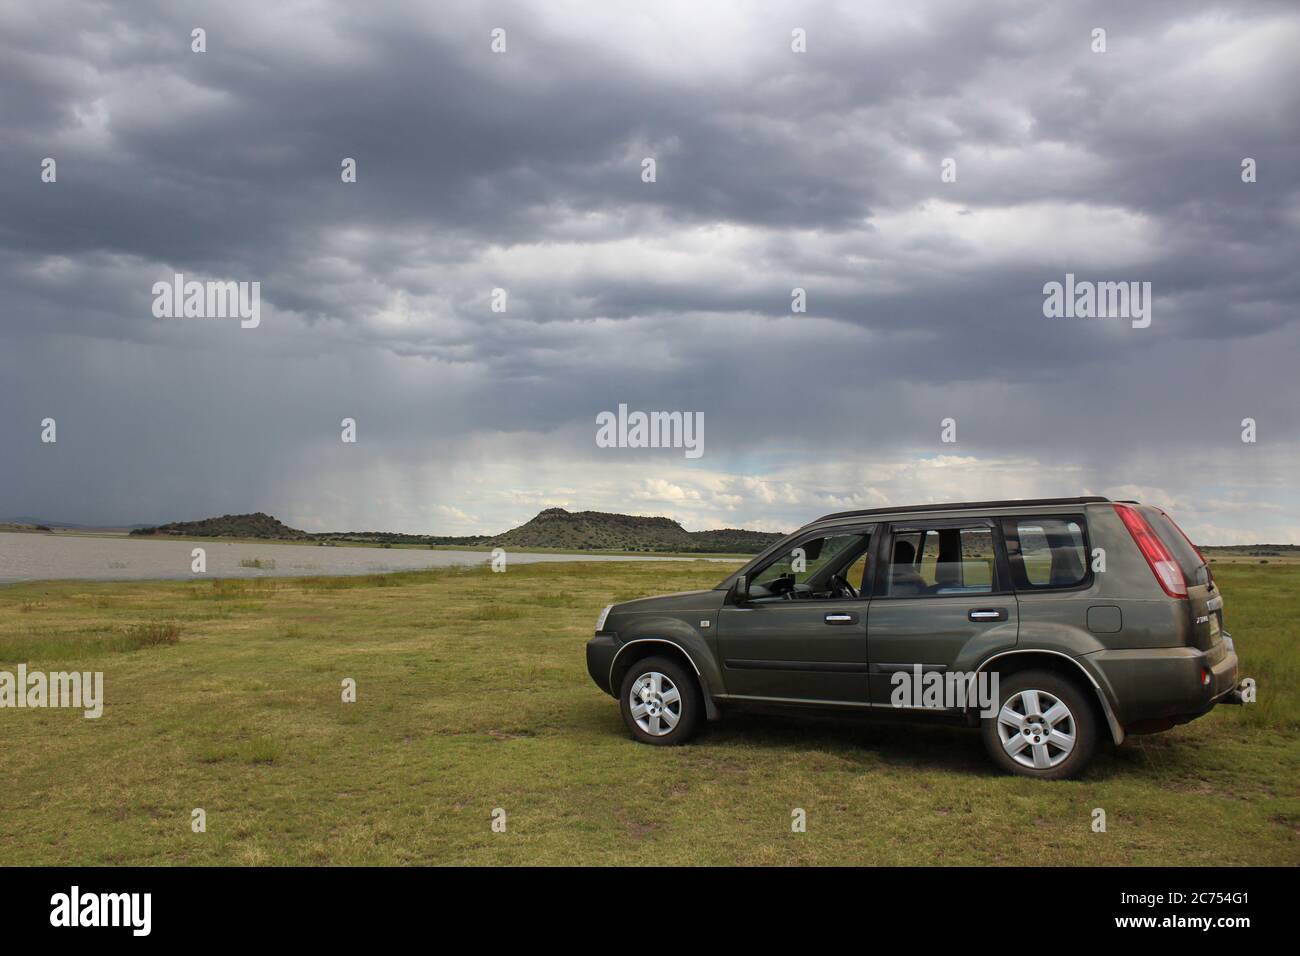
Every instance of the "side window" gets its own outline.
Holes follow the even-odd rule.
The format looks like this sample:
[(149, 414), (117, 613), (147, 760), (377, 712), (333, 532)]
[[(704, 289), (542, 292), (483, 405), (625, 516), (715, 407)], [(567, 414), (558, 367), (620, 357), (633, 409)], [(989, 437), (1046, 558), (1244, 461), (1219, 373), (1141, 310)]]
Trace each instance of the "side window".
[(852, 593), (843, 587), (845, 580), (855, 592), (860, 589), (870, 542), (869, 533), (858, 532), (830, 535), (806, 540), (790, 551), (780, 556), (754, 576), (750, 586), (751, 601), (852, 597)]
[(1088, 551), (1081, 518), (1026, 518), (1006, 519), (1005, 526), (1008, 542), (1008, 552), (1017, 588), (1026, 590), (1076, 587), (1084, 583), (1089, 575)]
[(933, 596), (991, 593), (994, 588), (995, 548), (991, 527), (981, 525), (964, 528), (907, 528), (895, 530), (891, 544), (891, 560), (886, 576), (885, 593), (890, 596)]
[(853, 587), (861, 592), (865, 593), (870, 591), (870, 582), (866, 580), (867, 565), (870, 552), (869, 548), (864, 551), (862, 555), (854, 561), (847, 571), (843, 572), (843, 576)]

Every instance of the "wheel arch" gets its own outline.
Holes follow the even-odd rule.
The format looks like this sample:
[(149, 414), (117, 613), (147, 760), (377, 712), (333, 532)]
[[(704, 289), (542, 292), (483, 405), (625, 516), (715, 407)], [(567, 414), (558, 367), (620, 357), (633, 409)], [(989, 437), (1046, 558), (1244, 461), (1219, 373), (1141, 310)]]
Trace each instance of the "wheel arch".
[[(1041, 649), (1016, 649), (997, 653), (984, 660), (976, 669), (975, 674), (988, 670), (995, 670), (1000, 675), (1008, 675), (1032, 668), (1039, 668), (1057, 672), (1077, 682), (1082, 674), (1081, 687), (1090, 688), (1110, 731), (1113, 742), (1118, 746), (1125, 738), (1125, 731), (1116, 716), (1104, 689), (1095, 677), (1079, 660), (1063, 652)], [(997, 667), (990, 667), (995, 661), (1002, 661)]]
[(628, 671), (639, 661), (652, 656), (665, 656), (675, 660), (687, 667), (694, 673), (702, 691), (707, 719), (716, 720), (720, 713), (713, 700), (708, 681), (690, 653), (677, 642), (662, 637), (643, 637), (627, 641), (617, 650), (610, 664), (609, 683), (612, 691), (616, 696)]

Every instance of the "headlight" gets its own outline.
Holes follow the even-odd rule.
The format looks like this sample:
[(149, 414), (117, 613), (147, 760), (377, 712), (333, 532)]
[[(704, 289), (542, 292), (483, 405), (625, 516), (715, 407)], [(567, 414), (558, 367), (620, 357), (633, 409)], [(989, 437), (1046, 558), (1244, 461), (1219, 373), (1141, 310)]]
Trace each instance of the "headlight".
[(608, 616), (613, 606), (614, 605), (606, 605), (599, 614), (595, 629), (597, 633), (603, 630)]

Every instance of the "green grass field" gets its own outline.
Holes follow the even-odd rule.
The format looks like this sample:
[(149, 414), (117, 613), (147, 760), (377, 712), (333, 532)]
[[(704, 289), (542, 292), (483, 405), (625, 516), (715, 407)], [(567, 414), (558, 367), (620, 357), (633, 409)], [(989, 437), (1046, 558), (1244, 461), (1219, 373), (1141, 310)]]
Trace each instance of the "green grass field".
[[(582, 652), (600, 606), (636, 596), (714, 585), (729, 566), (684, 560), (670, 563), (546, 564), (349, 578), (140, 583), (45, 583), (0, 587), (0, 669), (104, 671), (106, 701), (102, 718), (92, 721), (72, 710), (0, 710), (0, 864), (34, 864), (805, 864), (1203, 865), (1300, 863), (1300, 693), (1296, 623), (1300, 618), (1300, 566), (1215, 565), (1245, 672), (1259, 680), (1259, 704), (1220, 709), (1200, 721), (1101, 755), (1083, 780), (1050, 784), (995, 774), (974, 731), (943, 726), (737, 715), (714, 725), (690, 747), (654, 748), (634, 743), (623, 729), (615, 703), (589, 682)], [(791, 833), (792, 809), (807, 811), (807, 833)], [(341, 702), (341, 680), (357, 682), (357, 703)], [(1091, 831), (1092, 809), (1107, 811), (1107, 833)], [(207, 832), (191, 832), (193, 808), (206, 810)], [(491, 830), (493, 809), (506, 810), (506, 833)]]

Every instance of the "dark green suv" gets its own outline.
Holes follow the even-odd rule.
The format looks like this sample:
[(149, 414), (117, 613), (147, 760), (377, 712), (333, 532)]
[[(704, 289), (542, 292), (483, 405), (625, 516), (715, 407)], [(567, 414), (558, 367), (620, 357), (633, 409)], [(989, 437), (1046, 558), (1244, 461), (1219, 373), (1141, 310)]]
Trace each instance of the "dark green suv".
[(1223, 627), (1223, 602), (1204, 559), (1169, 516), (1156, 507), (1095, 497), (948, 504), (827, 514), (782, 540), (710, 590), (640, 599), (604, 608), (587, 648), (587, 669), (598, 687), (616, 698), (633, 737), (651, 744), (678, 744), (731, 705), (786, 706), (835, 712), (936, 714), (978, 725), (993, 761), (1010, 772), (1045, 778), (1073, 777), (1088, 764), (1101, 733), (1120, 745), (1127, 735), (1156, 732), (1196, 718), (1220, 703), (1241, 703), (1234, 643)]

